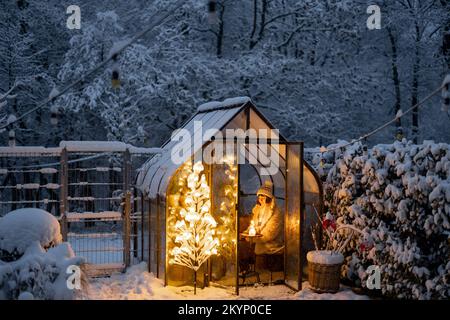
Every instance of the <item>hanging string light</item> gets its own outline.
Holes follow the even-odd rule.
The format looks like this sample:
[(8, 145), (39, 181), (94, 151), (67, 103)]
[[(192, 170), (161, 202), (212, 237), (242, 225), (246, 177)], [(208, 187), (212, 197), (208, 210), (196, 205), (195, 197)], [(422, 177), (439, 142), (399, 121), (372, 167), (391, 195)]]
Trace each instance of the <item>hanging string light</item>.
[(9, 130), (8, 137), (9, 137), (8, 140), (9, 146), (13, 147), (16, 145), (16, 141), (15, 136), (16, 138), (14, 127), (14, 123), (15, 123), (17, 119), (15, 115), (14, 114), (10, 114), (8, 117), (6, 122), (7, 124), (6, 128)]
[(111, 58), (113, 59), (112, 74), (112, 87), (115, 89), (119, 88), (120, 86), (119, 67), (117, 54), (116, 54)]
[(16, 145), (15, 135), (15, 131), (16, 130), (12, 129), (10, 130), (9, 131), (9, 146), (11, 147), (15, 147)]
[(346, 147), (342, 146), (340, 148), (340, 153), (339, 158), (342, 159), (344, 158), (345, 148)]
[(443, 100), (442, 109), (444, 112), (448, 112), (450, 108), (450, 74), (445, 77), (442, 87), (442, 96)]
[(363, 141), (363, 155), (366, 156), (367, 156), (368, 152), (367, 138), (366, 137)]
[(396, 140), (401, 141), (402, 141), (404, 137), (403, 132), (403, 131), (402, 127), (398, 127), (396, 130)]
[[(320, 144), (321, 145), (320, 150), (321, 151), (320, 154), (320, 168), (323, 168), (325, 164), (325, 161), (323, 156), (325, 151), (326, 151), (326, 148)], [(322, 140), (321, 137), (320, 140)]]
[(53, 125), (57, 125), (58, 123), (59, 112), (59, 108), (58, 107), (53, 105), (50, 109), (51, 113), (50, 119), (50, 123)]
[(209, 1), (208, 2), (208, 23), (211, 25), (216, 24), (217, 20), (217, 16), (216, 12), (217, 8), (217, 4), (216, 0), (211, 0)]

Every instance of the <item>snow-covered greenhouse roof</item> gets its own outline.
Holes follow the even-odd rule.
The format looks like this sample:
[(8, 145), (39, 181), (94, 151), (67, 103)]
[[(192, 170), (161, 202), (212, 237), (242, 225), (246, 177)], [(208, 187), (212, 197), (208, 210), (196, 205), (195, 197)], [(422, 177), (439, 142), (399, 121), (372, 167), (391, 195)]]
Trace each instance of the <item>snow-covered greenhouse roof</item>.
[[(203, 104), (199, 106), (196, 113), (183, 125), (182, 129), (188, 130), (193, 138), (189, 141), (192, 152), (189, 154), (182, 154), (183, 161), (186, 161), (202, 147), (204, 143), (221, 130), (248, 104), (253, 105), (250, 98), (246, 97), (239, 97), (225, 100), (221, 102), (214, 101)], [(179, 133), (174, 132), (172, 139), (168, 140), (162, 147), (162, 152), (149, 159), (139, 170), (137, 181), (137, 185), (141, 191), (152, 196), (157, 194), (158, 189), (164, 191), (171, 176), (177, 169), (180, 165), (171, 161), (171, 154), (175, 154), (182, 150), (185, 146), (179, 142)], [(197, 128), (194, 125), (196, 121), (200, 121), (202, 125), (201, 131), (208, 134), (199, 138), (203, 141), (195, 141)], [(163, 186), (160, 186), (160, 181)]]
[[(139, 170), (136, 182), (137, 187), (145, 194), (154, 199), (158, 195), (165, 195), (167, 187), (171, 178), (180, 165), (191, 158), (195, 154), (219, 132), (228, 129), (241, 129), (245, 130), (249, 128), (257, 129), (273, 129), (275, 128), (260, 112), (248, 97), (238, 97), (225, 100), (221, 102), (209, 102), (199, 106), (196, 113), (180, 128), (188, 131), (191, 138), (184, 141), (181, 135), (187, 132), (181, 133), (179, 130), (174, 132), (171, 139), (166, 142), (162, 147), (162, 152), (149, 159)], [(281, 163), (277, 164), (284, 168), (285, 150), (281, 144), (280, 147), (276, 152), (280, 155)], [(281, 135), (276, 132), (276, 138), (282, 143), (288, 141)], [(171, 157), (174, 153), (182, 159), (175, 164)], [(273, 179), (283, 179), (285, 178), (281, 174), (270, 177)], [(255, 156), (251, 152), (248, 147), (247, 151), (250, 157)], [(279, 181), (278, 185), (284, 185), (285, 182)], [(197, 123), (201, 122), (201, 129)], [(190, 152), (181, 152), (185, 150), (190, 150)], [(311, 171), (310, 167), (306, 164), (307, 168)], [(274, 150), (275, 150), (272, 145), (269, 146)], [(200, 130), (202, 134), (198, 134)]]

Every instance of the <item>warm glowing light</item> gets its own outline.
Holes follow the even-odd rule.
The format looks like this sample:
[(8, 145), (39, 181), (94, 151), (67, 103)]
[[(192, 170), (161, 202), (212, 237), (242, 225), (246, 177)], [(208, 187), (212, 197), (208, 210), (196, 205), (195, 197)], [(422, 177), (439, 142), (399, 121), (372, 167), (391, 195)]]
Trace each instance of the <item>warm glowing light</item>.
[(251, 221), (248, 233), (250, 237), (251, 236), (255, 236), (256, 235), (256, 231), (255, 227), (254, 222), (252, 219)]
[(185, 221), (183, 220), (179, 221), (178, 220), (175, 224), (175, 228), (180, 229), (181, 229), (185, 228), (186, 224), (185, 226)]
[(198, 174), (204, 170), (204, 168), (201, 162), (198, 162), (194, 164), (193, 169), (194, 173)]
[(206, 176), (202, 172), (204, 168), (200, 161), (193, 165), (187, 164), (182, 167), (183, 173), (180, 178), (188, 183), (180, 181), (179, 185), (182, 185), (177, 196), (184, 200), (176, 204), (177, 210), (170, 211), (176, 221), (171, 231), (172, 235), (172, 239), (175, 244), (174, 248), (169, 252), (172, 256), (168, 263), (185, 266), (196, 271), (200, 268), (205, 261), (212, 255), (217, 253), (217, 248), (220, 244), (219, 240), (215, 238), (217, 223), (211, 214), (210, 188), (207, 183)]
[(231, 260), (235, 254), (235, 247), (236, 243), (234, 239), (236, 238), (235, 222), (237, 218), (236, 213), (236, 207), (235, 205), (238, 192), (237, 177), (237, 172), (238, 168), (236, 164), (235, 157), (226, 155), (223, 159), (224, 164), (223, 169), (220, 173), (220, 185), (221, 189), (213, 191), (219, 193), (220, 202), (218, 202), (218, 206), (219, 212), (215, 213), (219, 216), (217, 218), (220, 222), (217, 227), (217, 231), (220, 242), (218, 249), (219, 253), (217, 254)]

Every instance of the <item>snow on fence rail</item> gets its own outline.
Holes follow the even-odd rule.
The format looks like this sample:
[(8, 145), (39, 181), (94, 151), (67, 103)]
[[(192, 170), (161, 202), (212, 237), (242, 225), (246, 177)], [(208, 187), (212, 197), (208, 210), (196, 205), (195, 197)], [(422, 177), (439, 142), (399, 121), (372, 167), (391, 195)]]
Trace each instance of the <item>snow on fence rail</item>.
[(84, 234), (70, 232), (68, 235), (69, 237), (88, 238), (108, 238), (121, 236), (121, 234), (116, 232), (108, 233), (82, 233)]
[(17, 189), (19, 190), (24, 189), (28, 189), (33, 190), (42, 188), (55, 190), (60, 188), (60, 185), (51, 183), (43, 185), (32, 183), (28, 184), (21, 184), (6, 186), (0, 186), (0, 189)]
[(122, 172), (122, 168), (116, 167), (96, 167), (94, 168), (73, 168), (69, 169), (69, 171), (73, 171), (86, 172), (91, 171), (104, 172), (113, 171), (118, 172)]
[(93, 182), (79, 181), (81, 182), (73, 183), (68, 183), (69, 186), (100, 186), (117, 185), (124, 185), (121, 183), (117, 183), (99, 182)]
[(61, 141), (60, 146), (61, 150), (65, 148), (68, 152), (124, 152), (128, 150), (131, 154), (156, 154), (162, 152), (162, 148), (146, 148), (136, 147), (132, 145), (121, 142), (115, 141)]
[(5, 175), (9, 173), (33, 173), (50, 174), (54, 174), (58, 172), (58, 170), (54, 168), (45, 168), (34, 170), (18, 170), (2, 168), (1, 170), (0, 168), (0, 174)]
[(106, 197), (102, 198), (98, 197), (67, 197), (67, 200), (72, 201), (117, 201), (123, 199), (120, 197)]
[(17, 146), (13, 147), (0, 147), (0, 155), (4, 156), (17, 157), (29, 157), (44, 156), (48, 157), (55, 156), (57, 157), (61, 155), (61, 148), (55, 147), (57, 148), (49, 148), (38, 146)]
[(0, 204), (37, 204), (41, 203), (45, 204), (54, 203), (59, 203), (59, 200), (41, 199), (43, 200), (27, 200), (9, 201), (0, 201)]
[(53, 147), (49, 148), (40, 146), (24, 146), (4, 147), (0, 147), (0, 155), (16, 156), (23, 157), (34, 157), (39, 155), (46, 156), (60, 156), (64, 148), (69, 152), (78, 152), (82, 153), (87, 152), (124, 152), (128, 151), (132, 154), (157, 154), (162, 152), (162, 148), (148, 148), (136, 147), (132, 145), (121, 142), (113, 141), (61, 141), (59, 147)]
[(105, 221), (106, 220), (112, 221), (113, 220), (121, 220), (122, 218), (122, 214), (121, 212), (109, 211), (105, 211), (101, 212), (70, 212), (66, 214), (67, 218), (68, 221), (71, 222), (80, 221), (88, 219), (93, 219)]

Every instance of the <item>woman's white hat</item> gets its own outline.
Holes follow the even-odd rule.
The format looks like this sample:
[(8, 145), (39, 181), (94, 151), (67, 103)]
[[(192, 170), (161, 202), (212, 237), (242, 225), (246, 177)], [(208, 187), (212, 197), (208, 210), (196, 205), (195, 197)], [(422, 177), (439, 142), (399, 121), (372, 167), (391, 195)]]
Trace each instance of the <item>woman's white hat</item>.
[(273, 185), (271, 181), (267, 179), (257, 192), (257, 195), (263, 195), (270, 198), (273, 198)]

